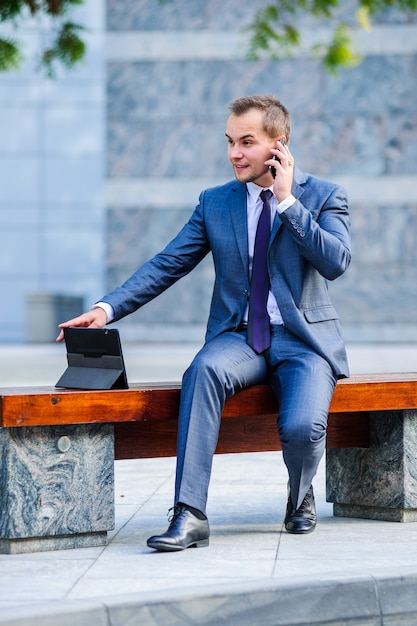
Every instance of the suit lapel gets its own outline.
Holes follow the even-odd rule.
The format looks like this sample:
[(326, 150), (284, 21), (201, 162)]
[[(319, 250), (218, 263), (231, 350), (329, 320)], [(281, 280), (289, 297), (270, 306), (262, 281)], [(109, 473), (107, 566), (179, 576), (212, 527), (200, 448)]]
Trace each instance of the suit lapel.
[(245, 184), (236, 183), (232, 188), (230, 195), (229, 209), (231, 214), (231, 218), (233, 225), (237, 244), (244, 268), (247, 273), (248, 269), (248, 241), (247, 218), (247, 192)]
[[(248, 242), (247, 219), (247, 194), (246, 185), (237, 182), (232, 186), (228, 200), (229, 209), (231, 214), (231, 218), (234, 228), (236, 240), (243, 266), (248, 273)], [(304, 192), (304, 184), (307, 178), (306, 174), (296, 166), (294, 172), (294, 178), (292, 188), (292, 193), (298, 201)], [(272, 242), (282, 224), (281, 220), (278, 215), (275, 215), (271, 231), (270, 243)]]

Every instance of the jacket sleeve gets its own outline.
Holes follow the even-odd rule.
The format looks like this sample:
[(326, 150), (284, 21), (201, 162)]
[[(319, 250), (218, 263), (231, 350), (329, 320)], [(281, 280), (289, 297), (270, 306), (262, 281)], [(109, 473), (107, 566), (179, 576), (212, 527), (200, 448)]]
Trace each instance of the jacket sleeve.
[(345, 272), (350, 263), (351, 258), (350, 241), (350, 222), (346, 192), (342, 187), (332, 186), (326, 195), (324, 200), (319, 207), (308, 208), (309, 193), (306, 198), (302, 197), (303, 204), (299, 199), (290, 207), (280, 215), (281, 220), (290, 233), (303, 257), (326, 279), (333, 280)]

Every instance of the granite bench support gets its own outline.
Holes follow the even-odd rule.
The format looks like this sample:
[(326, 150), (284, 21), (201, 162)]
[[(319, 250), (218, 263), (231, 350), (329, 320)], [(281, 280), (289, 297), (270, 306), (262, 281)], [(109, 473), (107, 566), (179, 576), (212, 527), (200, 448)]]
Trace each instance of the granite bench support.
[(106, 545), (108, 531), (114, 527), (114, 453), (113, 436), (114, 428), (112, 424), (82, 424), (78, 425), (0, 428), (0, 491), (0, 553), (6, 554)]
[[(44, 387), (0, 389), (0, 553), (17, 553), (76, 547), (100, 546), (106, 543), (108, 531), (114, 528), (114, 459), (124, 459), (174, 456), (175, 450), (180, 385), (176, 383), (134, 384), (127, 390), (95, 391), (60, 390)], [(334, 515), (398, 521), (417, 521), (417, 463), (415, 454), (417, 439), (417, 374), (362, 375), (339, 381), (330, 407), (326, 458), (327, 500), (334, 503)], [(276, 428), (277, 403), (270, 389), (261, 385), (242, 391), (226, 402), (217, 451), (223, 453), (281, 450)]]

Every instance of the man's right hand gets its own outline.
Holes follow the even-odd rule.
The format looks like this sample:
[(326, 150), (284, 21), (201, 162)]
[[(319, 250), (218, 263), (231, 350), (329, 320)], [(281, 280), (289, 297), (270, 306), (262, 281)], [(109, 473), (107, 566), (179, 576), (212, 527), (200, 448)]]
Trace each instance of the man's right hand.
[(58, 327), (62, 329), (56, 340), (58, 342), (62, 342), (64, 338), (63, 328), (72, 327), (97, 328), (103, 328), (107, 322), (107, 314), (102, 307), (97, 306), (91, 310), (77, 317), (60, 324)]

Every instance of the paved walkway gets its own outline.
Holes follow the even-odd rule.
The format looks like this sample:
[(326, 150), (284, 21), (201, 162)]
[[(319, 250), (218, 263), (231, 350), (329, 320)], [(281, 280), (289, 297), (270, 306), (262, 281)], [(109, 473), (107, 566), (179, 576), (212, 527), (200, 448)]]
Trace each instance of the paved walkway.
[[(286, 474), (280, 452), (216, 456), (209, 500), (209, 516), (212, 533), (209, 547), (176, 553), (157, 553), (145, 547), (147, 536), (166, 529), (166, 512), (171, 505), (175, 459), (147, 459), (116, 462), (116, 530), (111, 533), (107, 547), (17, 555), (0, 555), (0, 624), (19, 626), (111, 626), (134, 625), (147, 626), (214, 625), (238, 626), (279, 626), (323, 624), (394, 625), (417, 624), (417, 525), (332, 517), (332, 506), (325, 501), (324, 462), (320, 467), (315, 486), (319, 522), (315, 533), (305, 536), (288, 535), (282, 528), (286, 502)], [(65, 368), (65, 353), (62, 346), (0, 346), (0, 385), (54, 384)], [(125, 345), (124, 350), (129, 380), (178, 380), (197, 346), (142, 346)], [(417, 371), (417, 346), (348, 346), (352, 372)]]

